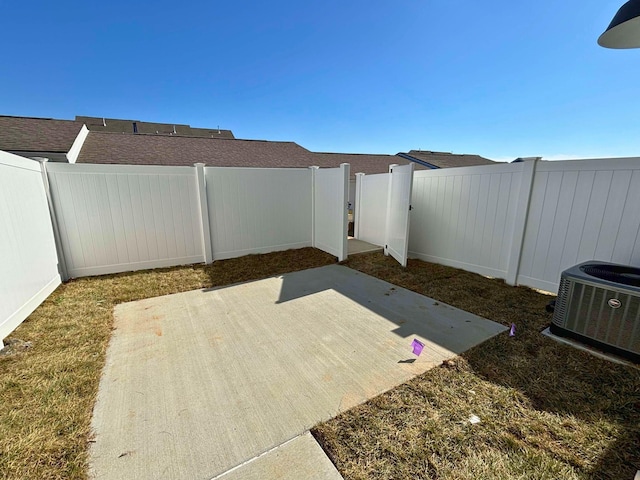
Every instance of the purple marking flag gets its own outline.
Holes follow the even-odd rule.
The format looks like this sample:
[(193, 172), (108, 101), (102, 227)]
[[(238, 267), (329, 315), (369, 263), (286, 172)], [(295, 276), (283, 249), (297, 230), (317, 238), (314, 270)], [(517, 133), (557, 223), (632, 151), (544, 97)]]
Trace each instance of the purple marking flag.
[(412, 342), (413, 354), (417, 355), (418, 356), (420, 355), (424, 347), (423, 343), (416, 339), (415, 338)]
[(509, 334), (510, 337), (515, 337), (515, 335), (516, 327), (514, 323), (512, 323), (511, 326)]

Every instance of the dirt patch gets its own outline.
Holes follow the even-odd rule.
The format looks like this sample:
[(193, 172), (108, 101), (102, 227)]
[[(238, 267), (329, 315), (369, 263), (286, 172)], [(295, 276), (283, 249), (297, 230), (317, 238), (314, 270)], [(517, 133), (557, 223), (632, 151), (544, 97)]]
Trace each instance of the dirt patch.
[(21, 353), (27, 350), (32, 347), (32, 342), (28, 341), (26, 342), (22, 340), (15, 338), (10, 337), (3, 340), (5, 345), (0, 351), (0, 356), (7, 356), (16, 355)]

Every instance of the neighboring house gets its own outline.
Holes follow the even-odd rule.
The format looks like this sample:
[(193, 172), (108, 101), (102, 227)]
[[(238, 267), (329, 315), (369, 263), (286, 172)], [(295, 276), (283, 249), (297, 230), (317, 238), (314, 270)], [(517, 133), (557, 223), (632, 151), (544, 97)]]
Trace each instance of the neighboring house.
[[(359, 172), (370, 174), (387, 172), (390, 164), (409, 164), (408, 160), (394, 155), (324, 153), (312, 152), (294, 142), (237, 139), (233, 138), (218, 138), (215, 142), (208, 137), (162, 134), (121, 134), (95, 130), (91, 127), (76, 162), (84, 163), (191, 166), (195, 163), (203, 163), (209, 166), (269, 168), (304, 168), (315, 165), (323, 168), (336, 167), (343, 163), (350, 163), (352, 179)], [(416, 168), (427, 168), (418, 164)]]
[(491, 160), (478, 156), (413, 150), (395, 155), (330, 153), (312, 152), (293, 142), (236, 139), (230, 130), (195, 128), (188, 125), (145, 122), (137, 120), (114, 119), (97, 117), (77, 116), (72, 120), (0, 116), (0, 149), (31, 158), (47, 158), (51, 161), (77, 163), (191, 166), (196, 163), (203, 163), (208, 166), (276, 168), (336, 167), (343, 163), (349, 163), (351, 172), (349, 202), (355, 204), (355, 173), (375, 174), (388, 172), (389, 165), (414, 163), (416, 170), (462, 166), (493, 164)]
[[(306, 167), (314, 165), (322, 167), (335, 167), (342, 163), (350, 163), (352, 179), (359, 172), (370, 174), (387, 172), (390, 164), (407, 164), (413, 161), (417, 170), (422, 169), (493, 164), (491, 160), (475, 155), (462, 155), (440, 152), (413, 150), (395, 155), (377, 154), (357, 154), (312, 152), (293, 142), (286, 142), (236, 139), (230, 130), (195, 128), (188, 125), (147, 122), (132, 120), (82, 116), (76, 116), (74, 120), (63, 120), (26, 117), (0, 116), (0, 149), (28, 157), (45, 157), (52, 161), (91, 163), (102, 163), (174, 165), (192, 165), (199, 162), (212, 166), (283, 168)], [(225, 140), (220, 144), (211, 140)]]
[(407, 153), (399, 153), (398, 155), (405, 159), (419, 163), (423, 165), (427, 168), (435, 169), (440, 168), (447, 168), (462, 167), (484, 165), (491, 165), (496, 163), (496, 162), (478, 155), (470, 154), (456, 154), (445, 152), (437, 152), (417, 150), (411, 150)]
[[(312, 152), (293, 142), (232, 139), (214, 139), (199, 137), (147, 134), (121, 134), (105, 132), (98, 132), (91, 130), (86, 139), (76, 162), (83, 163), (191, 166), (195, 163), (203, 163), (209, 166), (269, 168), (303, 168), (314, 166), (325, 168), (336, 167), (343, 163), (349, 163), (351, 172), (349, 202), (354, 205), (355, 191), (355, 174), (361, 172), (366, 174), (383, 173), (387, 172), (390, 164), (409, 164), (408, 160), (395, 155), (320, 153)], [(417, 168), (426, 168), (416, 163)]]
[(234, 135), (230, 130), (195, 128), (188, 125), (142, 122), (135, 120), (112, 119), (93, 117), (86, 117), (76, 116), (76, 120), (64, 120), (45, 118), (6, 116), (0, 116), (0, 150), (31, 158), (47, 158), (51, 161), (75, 163), (85, 140), (89, 132), (105, 132), (178, 136), (185, 136), (221, 139), (233, 139)]
[(69, 120), (60, 120), (40, 118), (5, 116), (0, 116), (0, 150), (30, 158), (39, 157), (48, 158), (52, 161), (68, 162), (69, 160), (67, 156), (83, 127), (82, 123)]
[(231, 139), (215, 139), (199, 137), (177, 136), (149, 134), (124, 134), (90, 131), (79, 154), (78, 163), (191, 166), (196, 163), (204, 163), (209, 166), (242, 167), (271, 167), (290, 168), (310, 165), (311, 152), (292, 142), (283, 142)]

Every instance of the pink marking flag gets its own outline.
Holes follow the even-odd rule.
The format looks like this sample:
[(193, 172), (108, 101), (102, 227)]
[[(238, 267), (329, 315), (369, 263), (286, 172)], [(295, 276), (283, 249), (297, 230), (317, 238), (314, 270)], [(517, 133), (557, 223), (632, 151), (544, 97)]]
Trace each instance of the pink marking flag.
[(419, 356), (424, 348), (424, 344), (415, 338), (412, 342), (413, 353), (417, 356)]

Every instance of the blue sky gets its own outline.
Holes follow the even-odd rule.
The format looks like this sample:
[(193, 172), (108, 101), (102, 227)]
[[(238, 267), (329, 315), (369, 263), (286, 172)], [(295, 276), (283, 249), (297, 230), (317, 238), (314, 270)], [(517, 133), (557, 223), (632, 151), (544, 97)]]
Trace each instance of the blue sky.
[(62, 118), (85, 115), (135, 119), (231, 129), (238, 138), (294, 141), (314, 151), (393, 153), (415, 149), (473, 153), (504, 160), (522, 156), (553, 158), (616, 156), (640, 156), (640, 50), (610, 50), (599, 47), (596, 41), (624, 0), (541, 0), (537, 2), (449, 0), (397, 1), (263, 1), (205, 2), (155, 1), (53, 2), (0, 0), (0, 36), (3, 43), (0, 114)]

